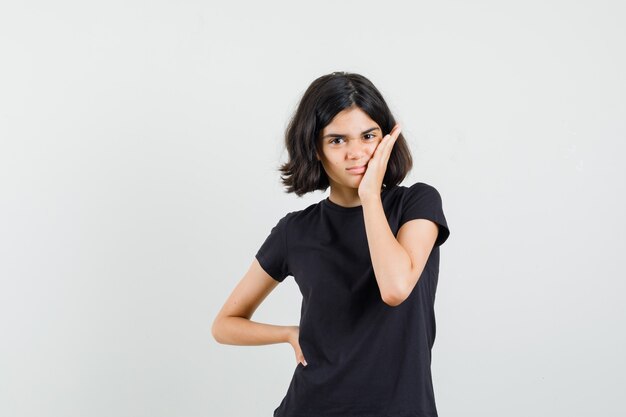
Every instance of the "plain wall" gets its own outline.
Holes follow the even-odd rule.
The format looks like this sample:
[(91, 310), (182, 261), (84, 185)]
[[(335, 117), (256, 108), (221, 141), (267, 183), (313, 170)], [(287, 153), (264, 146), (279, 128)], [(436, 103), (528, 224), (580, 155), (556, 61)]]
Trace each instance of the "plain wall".
[[(282, 190), (277, 167), (288, 158), (281, 137), (301, 94), (315, 78), (333, 71), (355, 71), (368, 77), (380, 89), (402, 126), (414, 156), (414, 169), (402, 185), (423, 181), (439, 189), (452, 235), (442, 247), (436, 307), (437, 331), (431, 368), (440, 416), (520, 417), (535, 416), (624, 416), (626, 408), (621, 397), (626, 387), (625, 276), (622, 264), (626, 247), (625, 192), (626, 116), (626, 6), (621, 1), (323, 1), (309, 2), (114, 1), (110, 2), (3, 2), (0, 6), (0, 391), (0, 416), (119, 417), (270, 416), (285, 394), (296, 362), (290, 345), (222, 346), (211, 337), (210, 324), (273, 226), (287, 212), (304, 208), (328, 196), (321, 191), (299, 198)], [(288, 325), (298, 324), (301, 296), (291, 276), (270, 295), (252, 318), (257, 321)]]

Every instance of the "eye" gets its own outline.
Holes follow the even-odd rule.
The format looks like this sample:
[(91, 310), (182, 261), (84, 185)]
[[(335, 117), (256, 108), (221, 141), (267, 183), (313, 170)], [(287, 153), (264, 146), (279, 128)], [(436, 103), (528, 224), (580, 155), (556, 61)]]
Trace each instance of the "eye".
[(332, 139), (329, 143), (333, 144), (338, 143), (334, 141), (341, 139), (341, 140), (344, 138), (340, 137), (336, 137)]
[[(373, 139), (377, 136), (374, 134), (369, 133), (369, 134), (364, 135), (366, 138), (367, 139)], [(368, 138), (366, 137), (370, 137)]]

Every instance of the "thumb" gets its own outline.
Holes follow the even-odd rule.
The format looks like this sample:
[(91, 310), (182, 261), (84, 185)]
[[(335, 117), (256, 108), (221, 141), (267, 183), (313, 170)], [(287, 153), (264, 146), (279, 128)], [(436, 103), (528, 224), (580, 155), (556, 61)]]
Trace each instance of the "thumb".
[(296, 358), (298, 363), (302, 363), (304, 366), (308, 366), (307, 365), (306, 359), (305, 359), (301, 349), (298, 347), (296, 354)]

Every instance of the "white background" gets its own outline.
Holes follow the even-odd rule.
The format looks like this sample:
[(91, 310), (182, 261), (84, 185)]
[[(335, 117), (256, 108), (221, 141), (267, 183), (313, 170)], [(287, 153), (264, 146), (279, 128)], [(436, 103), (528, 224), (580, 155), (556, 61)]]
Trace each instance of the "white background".
[[(452, 235), (442, 248), (436, 308), (437, 328), (432, 367), (438, 411), (442, 416), (625, 416), (623, 394), (626, 387), (624, 285), (626, 142), (626, 7), (622, 1), (458, 1), (412, 2), (354, 0), (305, 2), (113, 1), (3, 2), (0, 8), (0, 410), (1, 416), (119, 416), (270, 416), (286, 392), (296, 361), (290, 345), (222, 346), (211, 338), (210, 324), (274, 224), (287, 212), (301, 209), (327, 196), (319, 191), (300, 198), (282, 191), (277, 168), (287, 158), (281, 136), (302, 93), (313, 79), (335, 70), (363, 73), (380, 89), (404, 129), (416, 166), (402, 185), (423, 181), (439, 189)], [(252, 319), (275, 324), (298, 324), (301, 295), (290, 276), (265, 301)]]

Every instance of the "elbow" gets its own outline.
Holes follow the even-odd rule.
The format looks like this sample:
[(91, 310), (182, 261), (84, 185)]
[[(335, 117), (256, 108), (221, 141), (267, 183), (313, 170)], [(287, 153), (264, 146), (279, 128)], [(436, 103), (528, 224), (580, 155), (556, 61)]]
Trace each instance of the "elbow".
[(224, 344), (224, 342), (221, 336), (220, 329), (221, 326), (220, 317), (217, 317), (212, 324), (211, 333), (214, 340), (220, 344)]
[(403, 303), (408, 297), (409, 293), (405, 291), (396, 291), (394, 292), (390, 292), (382, 294), (382, 300), (388, 305), (392, 307), (396, 307)]
[(419, 280), (419, 276), (416, 281), (410, 278), (400, 279), (396, 280), (396, 284), (391, 288), (389, 288), (385, 291), (381, 291), (382, 300), (388, 305), (392, 307), (396, 307), (398, 306), (408, 299), (410, 295), (414, 289), (416, 284)]

